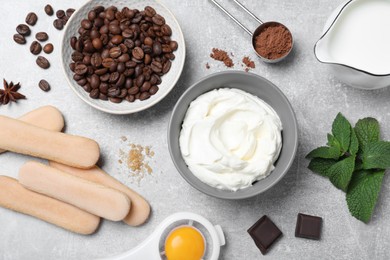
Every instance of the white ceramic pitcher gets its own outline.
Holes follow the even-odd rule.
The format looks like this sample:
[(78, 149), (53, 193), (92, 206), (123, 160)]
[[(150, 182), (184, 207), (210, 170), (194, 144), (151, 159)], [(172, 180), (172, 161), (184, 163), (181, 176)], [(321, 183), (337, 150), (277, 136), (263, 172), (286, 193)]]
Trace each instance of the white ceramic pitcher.
[(316, 58), (323, 63), (329, 65), (334, 75), (343, 82), (354, 87), (365, 89), (376, 89), (390, 86), (390, 0), (350, 0), (338, 7), (329, 18), (325, 26), (323, 34), (316, 44), (314, 50)]

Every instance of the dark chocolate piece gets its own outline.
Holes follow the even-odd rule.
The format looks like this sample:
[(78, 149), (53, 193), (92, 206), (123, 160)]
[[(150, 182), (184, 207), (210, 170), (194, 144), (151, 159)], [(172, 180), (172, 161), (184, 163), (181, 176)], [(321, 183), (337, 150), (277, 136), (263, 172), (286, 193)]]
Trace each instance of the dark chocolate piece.
[(256, 245), (260, 250), (263, 255), (265, 255), (278, 238), (282, 236), (282, 231), (281, 233), (280, 229), (271, 221), (272, 220), (265, 215), (257, 221), (253, 226), (249, 228), (247, 232), (248, 232), (254, 241)]
[(297, 217), (296, 229), (295, 234), (296, 237), (306, 238), (315, 240), (319, 240), (321, 236), (322, 220), (322, 218), (320, 217), (307, 215), (299, 213)]

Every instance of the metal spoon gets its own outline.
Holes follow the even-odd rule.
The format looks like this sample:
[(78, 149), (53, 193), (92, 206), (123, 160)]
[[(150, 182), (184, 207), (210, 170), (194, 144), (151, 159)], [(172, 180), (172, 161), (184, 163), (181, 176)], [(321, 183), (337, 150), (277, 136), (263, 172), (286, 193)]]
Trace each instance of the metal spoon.
[[(215, 0), (210, 0), (220, 9), (231, 19), (237, 24), (247, 33), (252, 37), (252, 46), (254, 50), (258, 57), (263, 61), (267, 63), (275, 63), (280, 61), (287, 57), (291, 51), (293, 47), (294, 41), (290, 30), (284, 25), (278, 22), (274, 21), (264, 22), (261, 20), (256, 16), (237, 0), (233, 0), (235, 3), (245, 11), (260, 24), (253, 33), (246, 27), (240, 22), (222, 6)], [(290, 34), (292, 39), (292, 42), (290, 50), (281, 57), (280, 57), (276, 59), (267, 59), (269, 58), (261, 56), (256, 50), (256, 37), (263, 31), (267, 28), (273, 26), (281, 26), (285, 28)]]

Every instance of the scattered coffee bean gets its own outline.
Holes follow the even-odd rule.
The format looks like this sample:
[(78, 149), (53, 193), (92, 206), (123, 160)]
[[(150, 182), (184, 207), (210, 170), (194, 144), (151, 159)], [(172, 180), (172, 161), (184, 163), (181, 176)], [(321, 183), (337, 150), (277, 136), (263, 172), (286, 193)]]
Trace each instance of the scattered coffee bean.
[(31, 31), (28, 25), (24, 24), (20, 24), (16, 27), (16, 31), (21, 35), (26, 36), (30, 35)]
[(47, 4), (44, 8), (45, 13), (50, 16), (52, 16), (54, 13), (54, 11), (51, 5), (49, 4)]
[(53, 26), (58, 30), (62, 30), (64, 26), (64, 21), (60, 19), (55, 19), (53, 23)]
[(53, 44), (49, 43), (47, 44), (43, 47), (43, 51), (48, 54), (52, 53), (54, 48)]
[(72, 8), (68, 8), (66, 11), (66, 15), (67, 17), (71, 17), (72, 15), (75, 11), (76, 10)]
[(33, 12), (31, 12), (27, 14), (25, 21), (28, 25), (34, 26), (36, 23), (38, 19), (37, 15)]
[(26, 40), (24, 36), (19, 34), (14, 34), (13, 38), (16, 43), (21, 44), (25, 44), (26, 42)]
[[(70, 40), (70, 44), (73, 50), (72, 61), (69, 65), (70, 70), (74, 73), (73, 78), (93, 99), (108, 100), (115, 103), (119, 103), (125, 100), (133, 103), (136, 99), (146, 100), (159, 91), (158, 85), (161, 84), (161, 76), (169, 72), (175, 55), (173, 53), (178, 47), (177, 42), (171, 39), (172, 31), (171, 27), (165, 23), (165, 18), (156, 13), (155, 9), (149, 6), (142, 10), (124, 8), (120, 10), (113, 6), (106, 8), (98, 6), (88, 12), (87, 17), (81, 21), (77, 37), (73, 36)], [(64, 21), (62, 14), (59, 14), (57, 20)]]
[(49, 40), (48, 39), (48, 34), (45, 32), (37, 32), (35, 36), (37, 40), (42, 42), (43, 41)]
[(57, 18), (61, 19), (66, 16), (65, 11), (60, 9), (60, 11), (59, 9), (56, 13)]
[(50, 89), (51, 88), (49, 84), (46, 80), (42, 79), (41, 81), (40, 79), (39, 85), (38, 83), (39, 88), (45, 92), (48, 92)]
[(36, 60), (37, 65), (42, 68), (44, 69), (48, 69), (50, 67), (50, 63), (49, 62), (46, 58), (42, 56), (38, 56), (38, 58)]
[(30, 52), (35, 55), (37, 55), (42, 51), (42, 47), (40, 43), (36, 41), (33, 41), (30, 46)]

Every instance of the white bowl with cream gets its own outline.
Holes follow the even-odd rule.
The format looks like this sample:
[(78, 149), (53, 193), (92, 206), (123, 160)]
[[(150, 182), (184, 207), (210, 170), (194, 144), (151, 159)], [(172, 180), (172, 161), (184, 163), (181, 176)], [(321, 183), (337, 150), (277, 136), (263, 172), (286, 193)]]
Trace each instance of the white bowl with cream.
[(316, 43), (314, 51), (317, 59), (321, 62), (329, 65), (334, 75), (343, 82), (351, 86), (363, 89), (376, 89), (390, 86), (390, 35), (389, 31), (390, 25), (390, 0), (350, 0), (336, 9), (329, 18), (325, 26), (324, 32), (319, 41)]
[(288, 171), (294, 160), (298, 145), (298, 128), (294, 112), (289, 102), (281, 90), (267, 80), (255, 74), (230, 70), (210, 75), (193, 84), (180, 98), (173, 109), (168, 128), (168, 145), (171, 157), (178, 171), (185, 180), (196, 189), (208, 195), (225, 199), (242, 199), (252, 197), (269, 189), (281, 180)]

